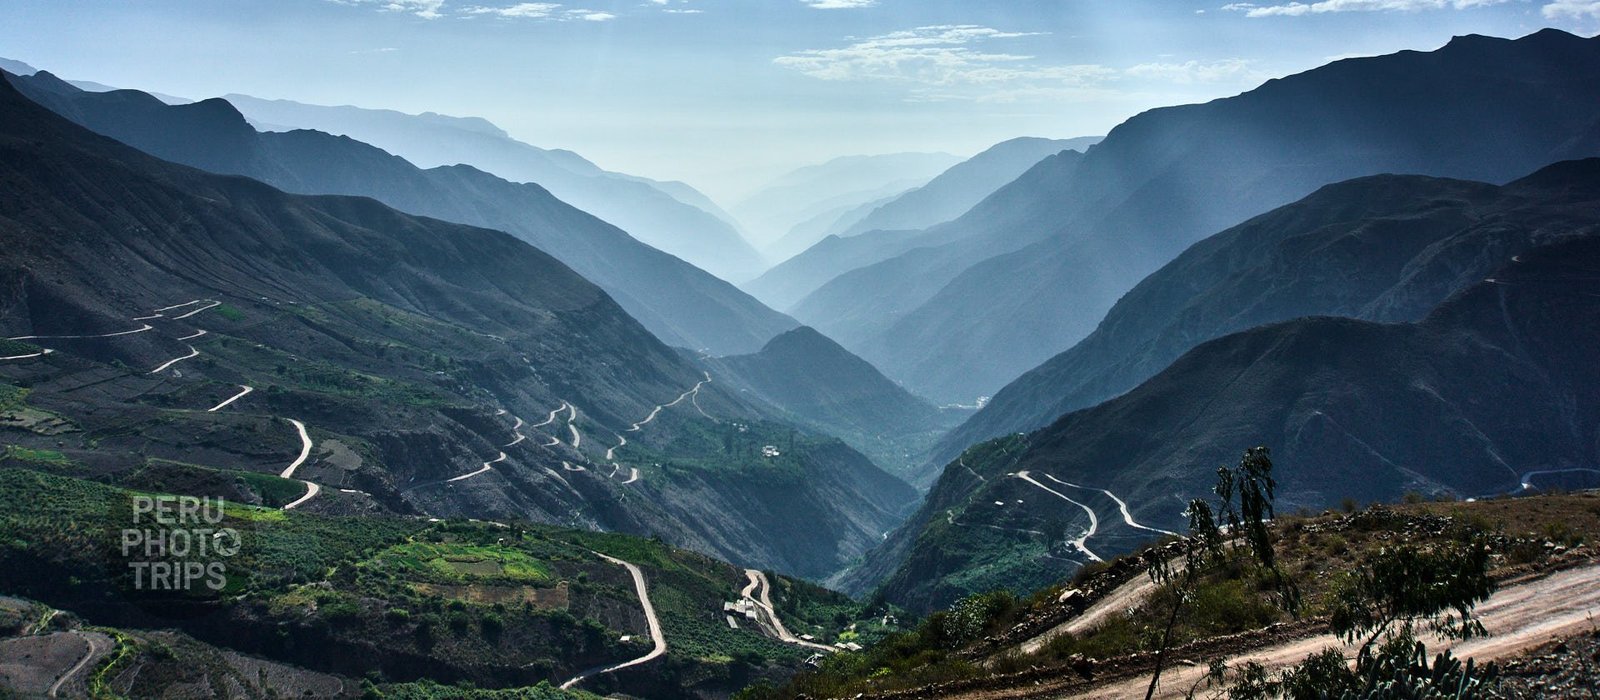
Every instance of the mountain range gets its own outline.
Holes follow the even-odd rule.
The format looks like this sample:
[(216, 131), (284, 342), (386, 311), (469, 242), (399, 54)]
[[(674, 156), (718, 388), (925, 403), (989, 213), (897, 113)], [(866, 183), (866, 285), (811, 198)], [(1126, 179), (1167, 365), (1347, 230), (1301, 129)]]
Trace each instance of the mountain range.
[(1419, 321), (1443, 299), (1491, 274), (1501, 261), (1566, 235), (1590, 234), (1600, 222), (1588, 205), (1550, 199), (1544, 191), (1520, 181), (1503, 187), (1469, 181), (1388, 175), (1363, 178), (1327, 186), (1301, 201), (1257, 217), (1200, 242), (1139, 283), (1118, 302), (1088, 337), (1007, 385), (983, 409), (942, 440), (931, 461), (943, 465), (968, 446), (997, 436), (1040, 429), (1061, 415), (1092, 406), (1132, 389), (1202, 342), (1256, 326), (1306, 316), (1329, 315), (1385, 322)]
[[(915, 231), (957, 218), (997, 190), (1016, 179), (1041, 160), (1065, 150), (1082, 151), (1098, 141), (1098, 137), (1058, 140), (1025, 137), (1005, 141), (949, 168), (922, 186), (849, 208), (833, 209), (814, 223), (801, 224), (776, 245), (772, 258), (780, 264), (743, 287), (776, 309), (787, 309), (828, 280), (863, 263), (826, 254), (838, 246), (833, 240), (873, 232), (874, 237), (887, 237), (887, 231)], [(802, 259), (789, 260), (815, 246), (820, 252)], [(870, 245), (869, 239), (850, 242)], [(884, 259), (880, 252), (871, 261)], [(797, 251), (789, 247), (804, 243)]]
[[(1075, 166), (1052, 177), (1039, 177), (1042, 164), (953, 222), (901, 239), (887, 252), (857, 255), (859, 267), (830, 281), (787, 310), (935, 402), (964, 401), (993, 391), (1087, 335), (1112, 304), (1144, 277), (1206, 235), (1344, 179), (1382, 173), (1420, 174), (1503, 183), (1555, 160), (1593, 155), (1600, 123), (1600, 41), (1551, 29), (1513, 40), (1476, 36), (1458, 37), (1436, 51), (1343, 60), (1271, 82), (1236, 97), (1145, 112), (1117, 126)], [(999, 197), (1008, 202), (1001, 212), (991, 205)]]
[(990, 194), (1014, 180), (1044, 158), (1068, 150), (1083, 152), (1100, 141), (1102, 137), (1084, 137), (1069, 139), (1051, 139), (1020, 137), (999, 143), (943, 172), (925, 185), (883, 204), (838, 233), (844, 237), (876, 230), (924, 229), (959, 217)]
[[(1039, 193), (1061, 187), (1082, 160), (1082, 153), (1068, 150), (1043, 158), (1014, 180), (990, 194), (957, 219), (925, 230), (878, 230), (857, 236), (825, 238), (799, 255), (781, 263), (744, 287), (777, 308), (816, 317), (816, 326), (848, 347), (861, 347), (870, 340), (879, 317), (895, 317), (915, 307), (929, 292), (907, 284), (879, 285), (879, 278), (898, 279), (896, 275), (909, 275), (921, 261), (939, 253), (938, 247), (959, 241), (972, 230), (1003, 230), (1010, 227), (1028, 228), (1029, 207)], [(948, 274), (956, 274), (967, 259), (947, 262)], [(822, 319), (835, 311), (850, 316)]]
[(324, 106), (230, 94), (223, 97), (263, 131), (313, 130), (350, 137), (399, 156), (424, 169), (465, 164), (516, 183), (536, 183), (569, 204), (618, 227), (648, 245), (678, 257), (725, 280), (739, 283), (755, 276), (767, 267), (760, 256), (740, 234), (732, 219), (705, 196), (682, 182), (661, 182), (605, 170), (572, 151), (540, 148), (517, 140), (487, 120), (426, 113), (417, 115), (347, 106)]
[[(307, 510), (518, 518), (554, 524), (649, 534), (729, 559), (815, 577), (831, 573), (880, 539), (915, 496), (912, 490), (839, 441), (780, 422), (783, 413), (754, 397), (739, 397), (641, 326), (605, 293), (554, 258), (505, 233), (403, 214), (365, 197), (290, 195), (249, 178), (209, 174), (161, 161), (76, 126), (27, 100), (8, 83), (0, 87), (6, 188), (0, 211), (6, 253), (0, 275), (10, 292), (0, 313), (9, 383), (28, 387), (28, 405), (55, 418), (25, 437), (94, 475), (172, 489), (191, 479), (237, 478), (267, 486), (239, 494), (260, 503), (302, 488)], [(223, 101), (204, 101), (180, 110), (207, 126), (213, 113), (238, 115)], [(109, 93), (109, 98), (145, 104), (139, 93)], [(783, 444), (783, 456), (761, 457), (766, 444)], [(191, 127), (190, 143), (219, 137)], [(222, 151), (256, 158), (276, 150)], [(350, 142), (313, 134), (313, 144)], [(248, 128), (225, 133), (256, 138)]]
[(84, 92), (44, 72), (14, 79), (19, 88), (35, 100), (85, 126), (166, 159), (218, 173), (245, 175), (296, 193), (366, 195), (407, 212), (505, 230), (554, 255), (604, 288), (631, 314), (667, 344), (722, 354), (756, 351), (775, 335), (798, 325), (729, 284), (681, 260), (637, 241), (625, 232), (563, 202), (538, 185), (514, 183), (462, 164), (421, 170), (405, 160), (354, 139), (307, 130), (280, 133), (255, 131), (229, 102), (217, 99), (173, 107), (137, 91)]
[[(1592, 438), (1600, 420), (1600, 375), (1592, 358), (1600, 249), (1600, 159), (1559, 163), (1505, 186), (1412, 176), (1380, 176), (1342, 183), (1199, 243), (1134, 291), (1082, 353), (1070, 353), (1039, 377), (1081, 399), (1097, 390), (1108, 393), (1186, 343), (1193, 347), (1127, 393), (1060, 417), (1038, 431), (1015, 433), (966, 449), (946, 468), (917, 514), (843, 582), (864, 591), (879, 577), (887, 600), (923, 610), (996, 585), (1027, 591), (1081, 563), (1118, 554), (1183, 526), (1186, 500), (1204, 493), (1215, 467), (1249, 445), (1272, 447), (1279, 508), (1285, 511), (1398, 500), (1402, 495), (1479, 497), (1518, 492), (1544, 473), (1590, 469), (1597, 456)], [(1102, 369), (1063, 387), (1060, 380), (1093, 363)]]
[(768, 248), (808, 220), (831, 211), (840, 211), (876, 200), (896, 191), (905, 191), (923, 184), (963, 159), (947, 153), (895, 153), (869, 156), (847, 156), (794, 170), (767, 183), (732, 206), (729, 211), (747, 228), (751, 238), (759, 248)]

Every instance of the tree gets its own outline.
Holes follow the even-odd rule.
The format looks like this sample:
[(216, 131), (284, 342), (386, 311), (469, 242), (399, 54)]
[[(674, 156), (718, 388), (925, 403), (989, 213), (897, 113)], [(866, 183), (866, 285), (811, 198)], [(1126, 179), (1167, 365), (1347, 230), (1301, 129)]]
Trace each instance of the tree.
[(1270, 526), (1276, 485), (1271, 475), (1273, 466), (1268, 448), (1257, 446), (1245, 451), (1237, 467), (1219, 466), (1214, 492), (1219, 500), (1215, 510), (1203, 499), (1194, 499), (1187, 508), (1190, 535), (1182, 541), (1183, 552), (1181, 568), (1177, 569), (1162, 549), (1145, 552), (1147, 575), (1158, 585), (1175, 584), (1177, 594), (1163, 630), (1153, 674), (1145, 697), (1149, 700), (1157, 689), (1171, 643), (1173, 630), (1181, 612), (1207, 574), (1228, 563), (1255, 563), (1270, 575), (1273, 589), (1278, 593), (1280, 605), (1291, 614), (1298, 613), (1299, 590), (1278, 568)]
[[(1425, 645), (1416, 639), (1416, 631), (1423, 627), (1444, 639), (1463, 639), (1487, 633), (1473, 614), (1476, 605), (1492, 593), (1494, 586), (1488, 572), (1489, 547), (1481, 533), (1474, 533), (1460, 541), (1426, 548), (1408, 544), (1384, 548), (1364, 558), (1359, 568), (1333, 583), (1330, 628), (1347, 643), (1363, 642), (1357, 651), (1354, 671), (1338, 648), (1325, 649), (1273, 678), (1256, 663), (1237, 668), (1232, 688), (1226, 693), (1232, 700), (1360, 698), (1411, 697), (1467, 699), (1484, 697), (1497, 674), (1495, 667), (1479, 668), (1470, 659), (1464, 664), (1446, 651), (1429, 660)], [(1222, 684), (1227, 670), (1226, 664), (1217, 664), (1208, 675), (1208, 683)]]
[(1384, 548), (1367, 559), (1362, 567), (1336, 584), (1330, 624), (1334, 632), (1350, 642), (1366, 638), (1358, 653), (1358, 665), (1370, 656), (1373, 645), (1381, 639), (1398, 635), (1413, 636), (1419, 623), (1443, 639), (1464, 639), (1487, 634), (1483, 626), (1473, 615), (1476, 604), (1490, 597), (1495, 587), (1488, 573), (1489, 547), (1480, 534), (1466, 542), (1426, 549), (1410, 545)]

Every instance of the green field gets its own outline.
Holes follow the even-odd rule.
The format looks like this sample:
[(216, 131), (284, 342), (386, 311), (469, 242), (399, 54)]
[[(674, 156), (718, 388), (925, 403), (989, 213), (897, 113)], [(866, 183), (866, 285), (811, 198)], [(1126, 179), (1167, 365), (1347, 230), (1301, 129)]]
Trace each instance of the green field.
[(552, 576), (549, 566), (519, 549), (497, 545), (483, 545), (460, 543), (409, 542), (387, 548), (361, 565), (396, 572), (406, 576), (436, 582), (454, 583), (489, 579), (522, 583), (536, 583), (550, 581)]

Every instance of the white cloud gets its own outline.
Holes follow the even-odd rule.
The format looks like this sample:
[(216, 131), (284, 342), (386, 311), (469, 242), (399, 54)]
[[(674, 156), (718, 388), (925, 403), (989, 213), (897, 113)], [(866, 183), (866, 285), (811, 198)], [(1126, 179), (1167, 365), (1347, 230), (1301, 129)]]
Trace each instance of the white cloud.
[(1010, 32), (977, 25), (944, 25), (923, 27), (858, 39), (841, 48), (807, 50), (776, 58), (773, 63), (821, 80), (896, 83), (907, 86), (906, 98), (915, 101), (942, 101), (1013, 102), (1026, 100), (1104, 97), (1122, 92), (1123, 87), (1153, 83), (1180, 84), (1246, 82), (1266, 77), (1248, 60), (1231, 58), (1215, 61), (1166, 61), (1145, 63), (1122, 69), (1096, 64), (1048, 64), (1028, 54), (987, 48), (986, 43), (1039, 35), (1031, 32)]
[(1158, 80), (1179, 84), (1208, 83), (1232, 81), (1244, 78), (1259, 78), (1264, 76), (1252, 67), (1253, 61), (1235, 58), (1209, 62), (1204, 62), (1192, 60), (1181, 63), (1148, 63), (1136, 65), (1124, 70), (1124, 75), (1135, 78)]
[(1345, 12), (1409, 12), (1450, 9), (1461, 10), (1500, 4), (1508, 0), (1322, 0), (1317, 2), (1294, 2), (1272, 5), (1259, 5), (1247, 2), (1231, 3), (1220, 8), (1229, 11), (1244, 12), (1247, 17), (1291, 16)]
[(1025, 79), (1083, 80), (1092, 72), (1081, 66), (1040, 67), (1031, 64), (1032, 56), (979, 50), (971, 45), (989, 40), (1033, 36), (1031, 33), (1007, 32), (975, 25), (942, 25), (922, 27), (861, 39), (844, 48), (809, 50), (773, 59), (777, 64), (823, 80), (843, 81), (860, 80), (901, 82), (933, 86), (992, 84)]
[(614, 13), (584, 9), (564, 9), (560, 3), (534, 2), (524, 2), (512, 5), (498, 7), (482, 6), (473, 6), (462, 9), (461, 14), (471, 16), (493, 16), (511, 19), (532, 19), (554, 21), (607, 21), (617, 18)]
[[(618, 15), (612, 12), (581, 8), (569, 8), (557, 2), (519, 2), (512, 4), (455, 6), (448, 14), (445, 7), (447, 0), (326, 0), (333, 3), (355, 7), (369, 7), (385, 12), (409, 13), (426, 19), (435, 19), (451, 15), (464, 18), (487, 16), (511, 19), (531, 19), (549, 21), (580, 21), (601, 22), (617, 19)], [(672, 7), (673, 3), (683, 4), (688, 0), (646, 0), (645, 8), (656, 8), (663, 13), (682, 14), (700, 14), (702, 10)]]
[(478, 15), (491, 15), (508, 18), (527, 18), (542, 19), (552, 17), (561, 6), (557, 3), (525, 2), (509, 6), (501, 7), (476, 6), (468, 7), (462, 10), (463, 14)]
[(338, 4), (357, 6), (373, 7), (386, 12), (399, 12), (408, 13), (426, 19), (436, 19), (442, 16), (441, 10), (445, 0), (330, 0)]
[(1556, 20), (1563, 19), (1581, 19), (1585, 18), (1600, 19), (1600, 0), (1557, 0), (1542, 7), (1541, 12), (1546, 19)]
[(817, 9), (853, 9), (873, 7), (877, 4), (877, 0), (800, 0), (805, 4), (810, 7)]

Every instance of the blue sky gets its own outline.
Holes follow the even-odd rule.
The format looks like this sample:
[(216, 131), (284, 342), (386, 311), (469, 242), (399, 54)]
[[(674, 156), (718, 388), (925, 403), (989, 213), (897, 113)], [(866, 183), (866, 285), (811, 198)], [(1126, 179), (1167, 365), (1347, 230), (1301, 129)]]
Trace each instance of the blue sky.
[(573, 149), (608, 168), (690, 182), (726, 199), (783, 170), (841, 155), (917, 150), (971, 154), (999, 140), (1022, 135), (1065, 137), (1101, 133), (1142, 109), (1237, 94), (1271, 78), (1312, 68), (1336, 57), (1439, 47), (1455, 34), (1519, 36), (1549, 25), (1589, 36), (1600, 30), (1600, 0), (1259, 0), (1253, 4), (1178, 0), (572, 0), (558, 3), (482, 0), (3, 0), (0, 53), (68, 77), (198, 98), (236, 92), (262, 97), (486, 117), (529, 143)]

